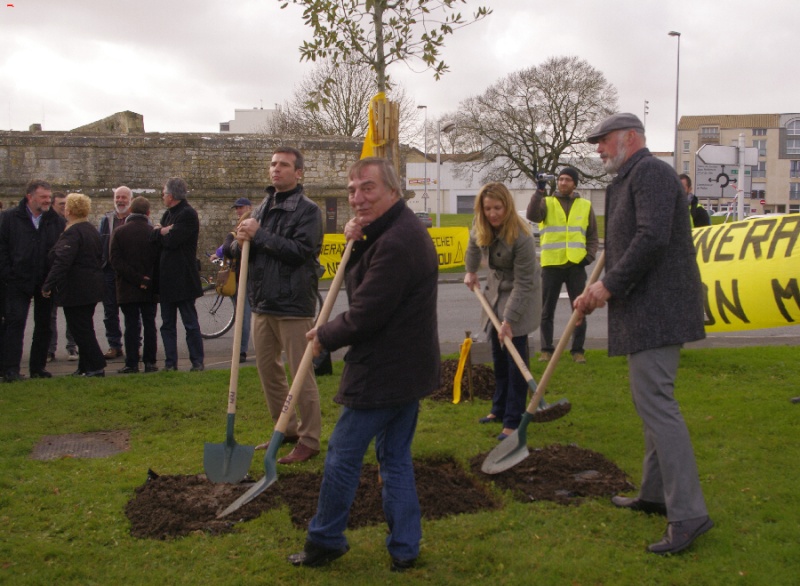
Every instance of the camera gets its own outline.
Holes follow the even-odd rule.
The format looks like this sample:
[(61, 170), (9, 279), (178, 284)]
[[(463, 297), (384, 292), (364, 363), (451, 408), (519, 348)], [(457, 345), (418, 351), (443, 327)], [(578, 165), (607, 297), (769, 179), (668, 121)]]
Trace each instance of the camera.
[(555, 176), (551, 174), (540, 173), (536, 175), (537, 181), (551, 181), (555, 179)]

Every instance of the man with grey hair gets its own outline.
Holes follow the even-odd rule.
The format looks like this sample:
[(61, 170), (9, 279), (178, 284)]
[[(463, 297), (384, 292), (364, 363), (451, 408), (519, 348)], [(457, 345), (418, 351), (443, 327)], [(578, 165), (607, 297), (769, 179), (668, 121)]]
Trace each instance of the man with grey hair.
[(199, 233), (199, 220), (196, 212), (187, 201), (188, 187), (182, 178), (169, 178), (162, 189), (163, 204), (168, 208), (163, 215), (160, 223), (154, 226), (150, 238), (160, 248), (159, 267), (159, 294), (162, 320), (161, 333), (165, 354), (165, 370), (177, 370), (178, 359), (177, 346), (177, 315), (179, 311), (184, 327), (191, 364), (191, 371), (204, 371), (204, 349), (194, 300), (203, 295), (196, 256)]
[(113, 231), (124, 224), (130, 213), (130, 208), (132, 197), (132, 190), (126, 186), (120, 186), (113, 190), (114, 209), (104, 214), (99, 225), (103, 252), (102, 261), (102, 266), (104, 278), (104, 296), (103, 300), (104, 316), (104, 323), (109, 350), (103, 355), (107, 359), (123, 357), (122, 342), (122, 332), (120, 327), (119, 310), (116, 295), (116, 274), (109, 260), (110, 241)]
[(611, 501), (618, 507), (667, 516), (668, 524), (662, 541), (649, 545), (648, 551), (661, 555), (680, 552), (689, 547), (695, 539), (713, 527), (704, 499), (689, 433), (673, 393), (682, 344), (704, 338), (703, 290), (686, 207), (686, 197), (677, 174), (670, 166), (654, 157), (646, 147), (643, 124), (634, 114), (618, 113), (606, 118), (588, 136), (587, 141), (596, 145), (605, 170), (616, 175), (606, 189), (605, 275), (575, 300), (575, 309), (586, 315), (608, 303), (608, 354), (627, 356), (632, 399), (644, 426), (645, 450), (641, 487), (637, 497), (614, 496)]

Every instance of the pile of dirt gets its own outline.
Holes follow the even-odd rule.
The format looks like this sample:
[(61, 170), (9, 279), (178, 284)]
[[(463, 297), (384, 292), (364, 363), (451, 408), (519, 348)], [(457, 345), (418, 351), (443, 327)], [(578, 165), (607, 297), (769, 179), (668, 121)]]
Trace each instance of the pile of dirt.
[[(492, 367), (482, 364), (472, 365), (472, 394), (474, 399), (491, 400), (495, 390), (495, 377)], [(453, 398), (453, 386), (457, 369), (458, 361), (453, 359), (448, 359), (441, 362), (441, 387), (428, 397), (434, 400), (452, 402)], [(465, 366), (462, 376), (461, 389), (462, 401), (469, 398), (468, 370)]]
[[(599, 454), (573, 446), (552, 445), (534, 451), (528, 459), (497, 475), (486, 475), (479, 471), (486, 454), (477, 455), (470, 462), (472, 474), (450, 458), (431, 459), (414, 461), (416, 481), (423, 517), (430, 520), (448, 516), (496, 509), (502, 506), (489, 488), (491, 483), (511, 491), (515, 499), (525, 502), (548, 500), (566, 504), (577, 504), (585, 497), (611, 495), (631, 488), (623, 472)], [(230, 532), (237, 522), (248, 521), (271, 509), (287, 505), (294, 525), (305, 530), (316, 509), (321, 477), (317, 473), (280, 474), (278, 480), (256, 498), (224, 519), (216, 519), (217, 515), (250, 487), (248, 481), (237, 485), (211, 483), (203, 475), (181, 476), (160, 476), (150, 473), (146, 483), (137, 488), (125, 511), (130, 523), (133, 537), (159, 539), (179, 537), (200, 531), (213, 535)], [(351, 529), (384, 523), (378, 466), (365, 464), (348, 525)]]

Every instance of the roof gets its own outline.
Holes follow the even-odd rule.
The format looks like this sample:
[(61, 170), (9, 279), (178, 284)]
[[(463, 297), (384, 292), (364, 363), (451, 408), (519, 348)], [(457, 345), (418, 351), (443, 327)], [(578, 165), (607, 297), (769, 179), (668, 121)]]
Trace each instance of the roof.
[(694, 116), (681, 116), (678, 127), (679, 130), (696, 130), (703, 126), (718, 126), (722, 129), (755, 128), (779, 128), (781, 114), (748, 114), (744, 115), (716, 115)]

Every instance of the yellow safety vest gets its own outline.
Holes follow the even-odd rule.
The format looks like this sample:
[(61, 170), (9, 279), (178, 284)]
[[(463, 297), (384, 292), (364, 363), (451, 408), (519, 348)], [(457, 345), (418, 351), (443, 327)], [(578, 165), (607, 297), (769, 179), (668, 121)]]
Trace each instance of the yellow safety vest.
[(562, 206), (556, 196), (547, 196), (545, 200), (547, 211), (546, 222), (540, 223), (541, 266), (558, 266), (568, 262), (579, 263), (586, 257), (586, 233), (589, 223), (591, 208), (590, 201), (579, 197), (574, 199), (570, 211), (568, 219)]

